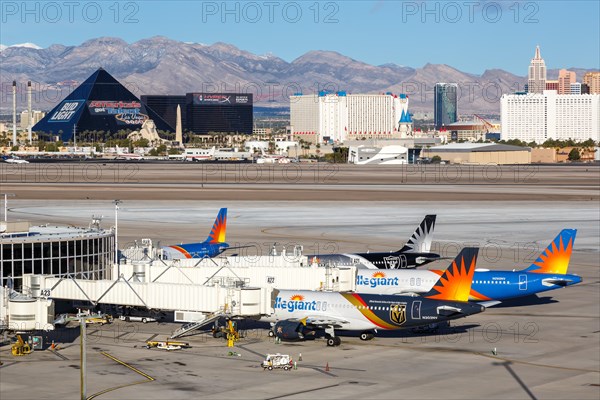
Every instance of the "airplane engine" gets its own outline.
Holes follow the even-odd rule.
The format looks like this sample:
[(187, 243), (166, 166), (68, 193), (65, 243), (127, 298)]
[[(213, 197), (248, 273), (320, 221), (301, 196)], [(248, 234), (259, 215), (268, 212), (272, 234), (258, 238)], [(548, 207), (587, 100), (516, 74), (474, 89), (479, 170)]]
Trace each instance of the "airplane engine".
[(313, 340), (315, 337), (315, 333), (313, 330), (307, 329), (303, 323), (296, 321), (289, 321), (285, 320), (277, 322), (273, 328), (274, 335), (282, 340), (291, 341)]

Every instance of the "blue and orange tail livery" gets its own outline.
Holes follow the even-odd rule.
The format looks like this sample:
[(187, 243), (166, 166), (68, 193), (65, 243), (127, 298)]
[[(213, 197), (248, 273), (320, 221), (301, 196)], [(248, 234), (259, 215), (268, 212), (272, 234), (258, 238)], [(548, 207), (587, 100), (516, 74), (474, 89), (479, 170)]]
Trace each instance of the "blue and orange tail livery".
[(432, 299), (448, 301), (460, 301), (464, 302), (468, 301), (473, 277), (476, 267), (476, 260), (478, 252), (478, 248), (473, 248), (467, 247), (462, 250), (444, 273), (443, 273), (438, 281), (428, 293), (423, 296)]
[(577, 231), (576, 229), (563, 229), (559, 234), (541, 254), (533, 264), (524, 271), (532, 273), (557, 274), (566, 274), (567, 272), (574, 243)]
[(224, 243), (226, 240), (226, 234), (227, 212), (227, 208), (221, 208), (216, 218), (212, 228), (206, 242), (210, 244)]

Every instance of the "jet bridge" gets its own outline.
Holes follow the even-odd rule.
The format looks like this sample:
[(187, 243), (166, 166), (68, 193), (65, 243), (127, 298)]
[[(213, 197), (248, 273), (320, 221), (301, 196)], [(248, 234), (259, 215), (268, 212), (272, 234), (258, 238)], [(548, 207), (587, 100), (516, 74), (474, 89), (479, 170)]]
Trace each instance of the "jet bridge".
[(65, 277), (57, 277), (45, 275), (24, 275), (24, 286), (36, 289), (29, 292), (32, 298), (39, 298), (88, 301), (93, 304), (109, 304), (122, 305), (177, 312), (186, 311), (193, 313), (213, 314), (218, 313), (223, 316), (242, 317), (250, 317), (272, 314), (271, 290), (266, 288), (236, 286), (236, 281), (222, 281), (218, 284), (207, 285), (148, 282), (129, 282), (122, 276), (116, 280), (84, 280)]
[(356, 291), (356, 266), (320, 266), (316, 264), (309, 265), (306, 258), (291, 259), (284, 256), (268, 256), (242, 257), (221, 257), (209, 259), (161, 260), (130, 261), (124, 264), (113, 266), (113, 276), (123, 275), (130, 282), (142, 282), (211, 285), (222, 284), (222, 280), (230, 280), (241, 286), (263, 287), (273, 289), (306, 290), (337, 291)]

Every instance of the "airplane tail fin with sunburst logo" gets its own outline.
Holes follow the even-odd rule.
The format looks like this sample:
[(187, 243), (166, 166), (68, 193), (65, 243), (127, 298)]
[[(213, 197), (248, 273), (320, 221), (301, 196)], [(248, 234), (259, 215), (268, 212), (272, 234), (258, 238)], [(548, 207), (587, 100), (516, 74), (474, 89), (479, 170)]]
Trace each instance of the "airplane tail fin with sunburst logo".
[(437, 283), (433, 286), (431, 290), (422, 296), (431, 299), (450, 301), (459, 301), (464, 302), (468, 301), (474, 272), (476, 267), (476, 260), (479, 248), (466, 247), (461, 251), (448, 268), (441, 276)]
[(563, 229), (543, 252), (539, 256), (533, 264), (523, 271), (534, 273), (559, 274), (563, 275), (567, 273), (573, 246), (575, 241), (577, 230), (575, 229)]
[(426, 215), (409, 240), (399, 252), (429, 253), (431, 249), (432, 240), (436, 219), (436, 215)]
[(206, 243), (213, 244), (222, 243), (226, 241), (226, 234), (227, 212), (227, 208), (221, 208), (215, 220), (212, 228), (206, 240)]

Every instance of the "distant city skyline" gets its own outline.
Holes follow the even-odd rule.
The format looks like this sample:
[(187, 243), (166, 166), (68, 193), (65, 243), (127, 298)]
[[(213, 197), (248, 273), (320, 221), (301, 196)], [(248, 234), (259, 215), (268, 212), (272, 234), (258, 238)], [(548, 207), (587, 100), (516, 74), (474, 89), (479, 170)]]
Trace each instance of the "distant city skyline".
[(78, 45), (90, 39), (106, 36), (118, 37), (130, 43), (157, 35), (180, 41), (210, 44), (224, 42), (256, 54), (273, 54), (289, 62), (311, 50), (335, 51), (357, 60), (374, 65), (390, 63), (418, 68), (427, 63), (450, 65), (460, 70), (481, 75), (486, 69), (500, 68), (521, 76), (526, 75), (536, 45), (540, 46), (549, 69), (572, 68), (600, 68), (600, 26), (597, 19), (600, 12), (599, 1), (569, 1), (569, 18), (564, 18), (564, 1), (534, 2), (530, 1), (494, 2), (485, 0), (477, 2), (354, 1), (350, 2), (228, 2), (158, 1), (96, 2), (2, 2), (0, 36), (2, 45), (30, 42), (45, 48), (53, 44)]

